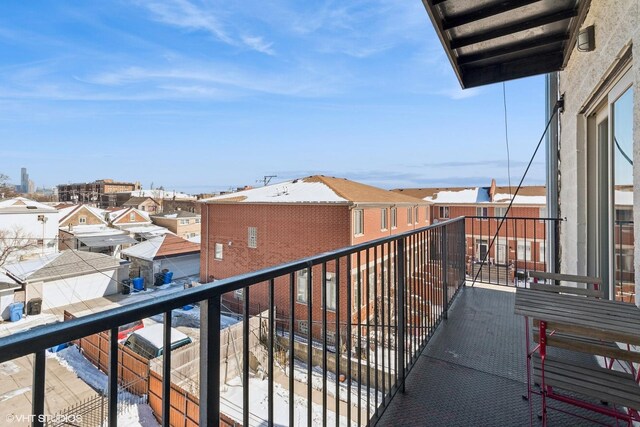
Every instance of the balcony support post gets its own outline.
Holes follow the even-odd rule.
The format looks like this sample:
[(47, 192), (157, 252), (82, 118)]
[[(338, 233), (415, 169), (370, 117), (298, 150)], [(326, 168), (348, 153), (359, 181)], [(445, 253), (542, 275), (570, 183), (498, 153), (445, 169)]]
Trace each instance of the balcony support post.
[(445, 321), (448, 317), (448, 286), (447, 282), (448, 270), (447, 265), (448, 259), (447, 252), (448, 248), (447, 241), (447, 231), (448, 227), (446, 224), (441, 231), (441, 260), (442, 268), (443, 306), (443, 310), (442, 317)]
[(202, 426), (219, 426), (220, 412), (220, 310), (221, 300), (219, 294), (209, 299), (201, 302), (200, 351), (199, 423)]

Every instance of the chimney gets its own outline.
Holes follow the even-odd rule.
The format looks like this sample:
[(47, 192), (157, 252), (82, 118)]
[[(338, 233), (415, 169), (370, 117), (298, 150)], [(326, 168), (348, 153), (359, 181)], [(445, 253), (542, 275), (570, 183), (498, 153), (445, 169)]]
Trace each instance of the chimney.
[(489, 196), (490, 202), (493, 202), (494, 200), (494, 196), (496, 192), (496, 183), (495, 179), (491, 179), (491, 184), (489, 192)]

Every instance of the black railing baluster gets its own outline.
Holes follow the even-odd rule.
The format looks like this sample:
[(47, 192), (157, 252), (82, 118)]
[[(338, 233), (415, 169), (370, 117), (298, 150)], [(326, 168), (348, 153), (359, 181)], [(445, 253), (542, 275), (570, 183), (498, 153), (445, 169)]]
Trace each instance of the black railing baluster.
[(356, 292), (357, 316), (357, 340), (358, 374), (358, 410), (357, 417), (359, 426), (362, 425), (361, 419), (362, 407), (362, 398), (361, 394), (362, 390), (362, 339), (361, 335), (362, 331), (362, 308), (361, 297), (362, 288), (361, 265), (361, 254), (360, 250), (357, 254), (357, 288)]
[(396, 340), (398, 352), (397, 356), (398, 364), (398, 375), (400, 383), (399, 385), (401, 392), (405, 393), (405, 323), (405, 261), (405, 243), (403, 238), (401, 238), (396, 241), (397, 255), (397, 262), (398, 288), (397, 293), (398, 297), (397, 324), (398, 331)]
[(327, 409), (327, 305), (328, 305), (326, 281), (327, 281), (327, 273), (326, 262), (322, 264), (321, 278), (322, 282), (321, 285), (322, 323), (322, 423), (323, 427), (326, 427)]
[(346, 325), (347, 329), (346, 333), (347, 337), (346, 343), (347, 347), (346, 351), (347, 369), (347, 422), (348, 426), (351, 426), (351, 414), (352, 398), (351, 394), (352, 382), (352, 342), (353, 338), (352, 333), (352, 279), (351, 262), (352, 254), (348, 254), (346, 257), (346, 299), (347, 297), (346, 306)]
[[(199, 426), (218, 426), (220, 422), (220, 325), (221, 298), (219, 294), (200, 302), (200, 354), (199, 419)], [(248, 413), (248, 408), (242, 409)], [(249, 321), (245, 317), (245, 322)]]
[(313, 345), (313, 315), (312, 317), (313, 287), (312, 285), (313, 281), (312, 268), (310, 264), (307, 269), (307, 275), (308, 279), (307, 284), (307, 327), (308, 331), (307, 338), (308, 338), (307, 345), (308, 345), (307, 352), (307, 413), (308, 425), (311, 426), (313, 418), (312, 417), (312, 389)]
[(381, 339), (382, 347), (381, 351), (382, 361), (382, 403), (386, 406), (387, 373), (390, 367), (386, 355), (385, 347), (388, 348), (388, 342), (384, 339), (388, 336), (386, 329), (390, 324), (386, 322), (385, 311), (386, 300), (385, 297), (385, 288), (390, 285), (387, 279), (388, 266), (386, 266), (385, 253), (386, 252), (386, 260), (389, 261), (389, 253), (385, 249), (385, 245), (381, 244), (381, 287), (380, 289), (381, 293), (380, 300), (381, 308), (380, 318), (381, 328)]
[(43, 414), (44, 416), (45, 390), (46, 366), (46, 350), (35, 351), (34, 355), (32, 383), (32, 415), (34, 415), (32, 422), (32, 427), (42, 427), (44, 424)]
[(274, 354), (275, 340), (274, 333), (275, 315), (274, 290), (274, 280), (273, 278), (269, 280), (269, 290), (268, 294), (269, 299), (268, 338), (269, 345), (268, 352), (268, 426), (273, 427), (274, 421), (274, 365)]
[(288, 381), (289, 387), (289, 425), (294, 426), (295, 404), (294, 392), (295, 354), (294, 340), (295, 342), (294, 330), (295, 308), (297, 297), (297, 289), (295, 289), (295, 273), (291, 272), (289, 276), (290, 305), (289, 332), (289, 343), (288, 347), (289, 357), (289, 377)]
[(245, 287), (244, 290), (243, 312), (244, 316), (243, 331), (243, 350), (242, 367), (243, 375), (242, 373), (243, 395), (243, 426), (248, 426), (249, 424), (250, 404), (249, 397), (249, 347), (250, 327), (249, 323), (250, 317), (250, 294), (249, 287)]
[(163, 326), (163, 366), (162, 389), (162, 427), (170, 427), (170, 411), (171, 407), (170, 403), (171, 387), (171, 337), (172, 315), (172, 311), (170, 310), (164, 313)]
[(379, 331), (378, 318), (379, 315), (378, 310), (378, 261), (378, 255), (377, 246), (374, 246), (374, 295), (374, 314), (373, 318), (374, 326), (374, 383), (375, 400), (374, 398), (375, 406), (375, 414), (378, 415), (378, 392), (379, 388), (378, 379), (379, 366), (378, 361), (378, 335)]
[(117, 414), (118, 392), (118, 327), (110, 328), (109, 341), (109, 358), (108, 381), (108, 387), (107, 391), (108, 401), (108, 421), (109, 427), (117, 427)]
[(371, 382), (370, 374), (371, 372), (371, 354), (370, 350), (371, 328), (370, 329), (371, 323), (370, 309), (371, 301), (371, 288), (376, 285), (371, 281), (371, 271), (370, 248), (368, 248), (366, 252), (366, 281), (367, 285), (366, 292), (366, 309), (365, 313), (366, 319), (366, 339), (365, 337), (366, 348), (364, 349), (366, 356), (366, 365), (367, 391), (366, 400), (367, 418), (371, 416), (370, 396)]
[[(341, 337), (342, 337), (340, 325), (341, 302), (340, 297), (341, 284), (340, 275), (340, 258), (336, 258), (335, 263), (335, 276), (336, 280), (335, 289), (335, 316), (336, 320), (335, 325), (335, 337), (334, 339), (336, 367), (335, 378), (335, 404), (336, 408), (335, 413), (336, 427), (340, 425), (340, 393), (341, 357)], [(348, 421), (346, 425), (351, 425)]]

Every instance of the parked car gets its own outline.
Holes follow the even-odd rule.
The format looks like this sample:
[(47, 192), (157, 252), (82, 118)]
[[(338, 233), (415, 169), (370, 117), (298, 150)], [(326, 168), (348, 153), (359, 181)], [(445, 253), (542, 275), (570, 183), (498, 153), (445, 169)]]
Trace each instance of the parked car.
[[(134, 331), (126, 340), (123, 345), (128, 347), (133, 351), (146, 358), (151, 359), (161, 356), (163, 353), (163, 324), (156, 324)], [(171, 327), (171, 349), (173, 350), (186, 345), (192, 342), (190, 337), (176, 329)]]
[(144, 324), (142, 320), (138, 320), (133, 322), (120, 326), (118, 330), (118, 341), (126, 339), (131, 333), (144, 327)]

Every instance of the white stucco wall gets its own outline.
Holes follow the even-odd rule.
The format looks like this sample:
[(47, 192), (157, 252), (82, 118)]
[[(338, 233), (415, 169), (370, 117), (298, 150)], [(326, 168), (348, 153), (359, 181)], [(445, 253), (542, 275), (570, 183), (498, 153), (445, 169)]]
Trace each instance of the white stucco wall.
[[(596, 172), (586, 170), (586, 122), (580, 114), (581, 109), (608, 74), (618, 55), (622, 53), (627, 45), (632, 44), (634, 91), (634, 164), (640, 164), (640, 0), (593, 0), (583, 27), (595, 24), (596, 50), (591, 52), (579, 52), (574, 49), (566, 68), (560, 74), (560, 93), (565, 93), (565, 110), (560, 119), (560, 215), (568, 220), (562, 224), (560, 237), (562, 270), (567, 273), (586, 274), (587, 240), (586, 220), (587, 216), (586, 193), (586, 180), (587, 174)], [(640, 167), (635, 167), (634, 172), (634, 218), (636, 242), (640, 237)], [(635, 251), (635, 270), (640, 274), (640, 249), (636, 244)], [(636, 273), (636, 295), (640, 294), (640, 275)]]
[(112, 271), (98, 272), (81, 276), (62, 279), (46, 282), (32, 286), (27, 285), (27, 300), (38, 297), (42, 298), (42, 310), (64, 306), (117, 293), (117, 270)]
[[(34, 248), (26, 253), (20, 254), (24, 256), (55, 253), (58, 251), (58, 245), (55, 240), (58, 234), (58, 228), (59, 212), (52, 213), (30, 212), (27, 213), (4, 213), (0, 214), (0, 229), (12, 230), (17, 229), (21, 229), (23, 234), (36, 239), (44, 239), (44, 248)], [(43, 223), (38, 220), (38, 215), (44, 215), (47, 219), (43, 230)], [(19, 261), (18, 257), (13, 257), (6, 262)]]

